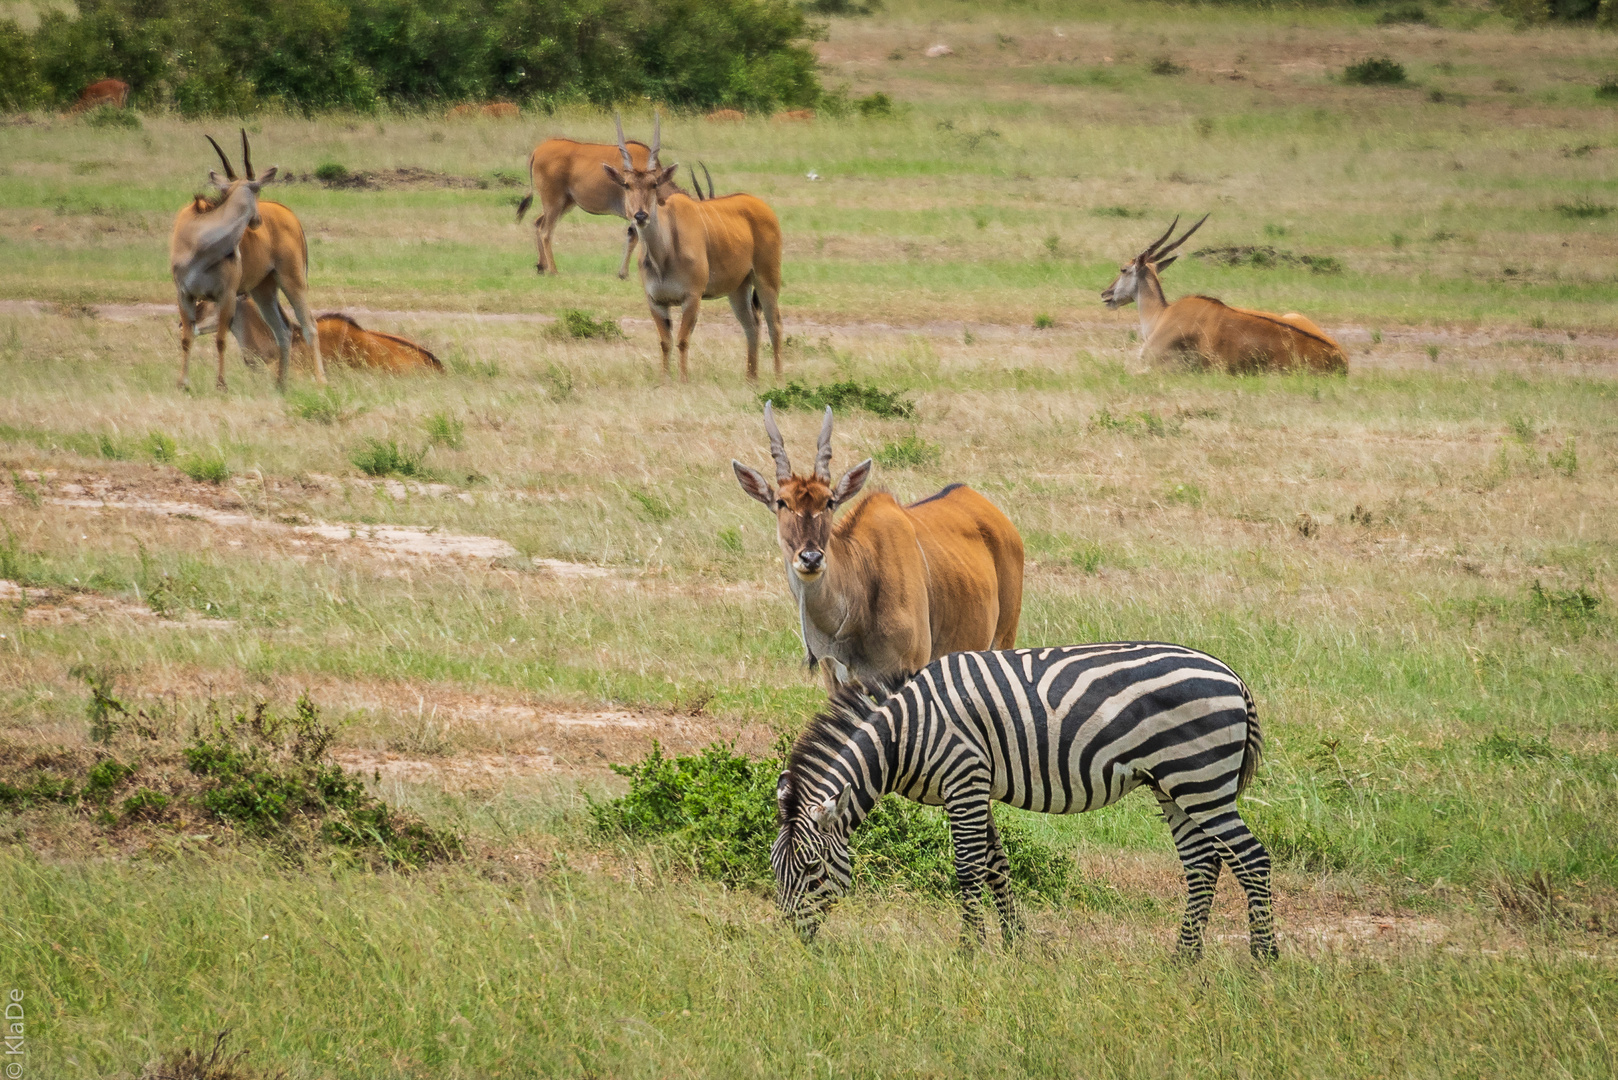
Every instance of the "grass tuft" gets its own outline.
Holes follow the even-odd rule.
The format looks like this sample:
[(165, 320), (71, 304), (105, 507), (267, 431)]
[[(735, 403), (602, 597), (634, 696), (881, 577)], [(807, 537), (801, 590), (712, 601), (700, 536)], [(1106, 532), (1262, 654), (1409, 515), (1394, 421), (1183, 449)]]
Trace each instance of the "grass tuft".
[(941, 459), (942, 449), (938, 444), (930, 443), (912, 434), (900, 440), (884, 444), (874, 455), (876, 462), (887, 468), (917, 468), (935, 464)]
[(1594, 90), (1594, 95), (1598, 100), (1618, 101), (1618, 74), (1612, 74), (1604, 77)]
[(1353, 85), (1404, 85), (1407, 81), (1406, 72), (1402, 65), (1387, 56), (1376, 56), (1361, 60), (1345, 68), (1343, 75), (1344, 82)]
[(178, 447), (175, 439), (163, 432), (154, 430), (148, 433), (144, 443), (144, 450), (151, 456), (153, 460), (161, 464), (172, 464), (176, 460)]
[(132, 110), (106, 105), (101, 105), (83, 114), (83, 121), (87, 126), (100, 129), (113, 128), (127, 130), (141, 130), (143, 125), (139, 115)]
[(1375, 21), (1377, 25), (1387, 26), (1402, 25), (1431, 25), (1432, 21), (1425, 9), (1417, 4), (1406, 4), (1383, 11)]
[(562, 312), (557, 321), (556, 326), (560, 333), (567, 337), (577, 339), (617, 340), (625, 337), (617, 321), (607, 317), (597, 318), (584, 311), (576, 309), (569, 309)]
[(863, 118), (870, 119), (890, 118), (895, 115), (895, 104), (892, 98), (887, 94), (879, 91), (854, 100), (853, 106)]
[(915, 404), (901, 396), (905, 391), (884, 391), (872, 385), (846, 381), (810, 387), (792, 380), (785, 386), (756, 395), (759, 403), (773, 402), (775, 408), (820, 411), (829, 406), (836, 413), (858, 408), (884, 418), (915, 419)]
[(412, 452), (406, 447), (401, 447), (394, 439), (367, 438), (363, 445), (351, 452), (350, 460), (361, 472), (373, 477), (397, 476), (419, 478), (429, 475), (423, 464), (426, 451)]
[(294, 387), (285, 394), (284, 407), (288, 414), (297, 418), (326, 425), (340, 424), (356, 418), (367, 411), (367, 406), (359, 403), (351, 392), (337, 386), (329, 384), (323, 387), (312, 388)]
[(460, 449), (464, 446), (465, 421), (441, 411), (432, 414), (423, 421), (423, 426), (427, 434), (430, 444), (440, 445), (450, 449)]
[(217, 451), (192, 453), (177, 463), (179, 469), (186, 475), (196, 481), (222, 485), (232, 477), (232, 471), (221, 453)]
[(1169, 56), (1160, 56), (1149, 62), (1148, 69), (1152, 74), (1160, 76), (1177, 76), (1185, 73), (1189, 68), (1178, 63)]
[(1581, 196), (1569, 202), (1559, 202), (1553, 205), (1556, 212), (1563, 217), (1576, 220), (1605, 218), (1614, 212), (1614, 207), (1609, 204), (1599, 203), (1586, 196)]

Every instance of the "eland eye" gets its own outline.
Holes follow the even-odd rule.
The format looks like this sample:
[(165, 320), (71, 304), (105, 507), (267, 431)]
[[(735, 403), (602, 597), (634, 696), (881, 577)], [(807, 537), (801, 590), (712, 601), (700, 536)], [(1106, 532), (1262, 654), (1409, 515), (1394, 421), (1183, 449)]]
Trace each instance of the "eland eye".
[(777, 499), (777, 505), (778, 510), (784, 511), (788, 509), (787, 505), (784, 500)]

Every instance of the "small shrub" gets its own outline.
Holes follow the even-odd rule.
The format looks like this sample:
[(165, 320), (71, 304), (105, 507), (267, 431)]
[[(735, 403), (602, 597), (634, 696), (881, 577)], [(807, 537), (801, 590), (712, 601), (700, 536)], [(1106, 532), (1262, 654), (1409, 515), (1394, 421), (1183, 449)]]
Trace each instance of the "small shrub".
[(869, 119), (893, 117), (895, 110), (894, 103), (890, 96), (882, 92), (878, 92), (856, 99), (853, 103), (854, 107), (862, 117)]
[(101, 804), (108, 800), (114, 790), (135, 774), (137, 768), (109, 758), (96, 764), (88, 773), (85, 784), (80, 797), (92, 803)]
[(161, 431), (150, 431), (143, 444), (144, 449), (157, 463), (168, 464), (174, 463), (177, 457), (177, 443), (173, 438)]
[(1570, 202), (1560, 202), (1555, 204), (1554, 208), (1558, 214), (1571, 220), (1604, 218), (1613, 213), (1614, 207), (1608, 204), (1598, 203), (1586, 196), (1581, 196)]
[(406, 477), (423, 477), (428, 474), (422, 463), (427, 451), (413, 453), (407, 448), (402, 448), (392, 439), (367, 438), (364, 444), (351, 453), (350, 460), (362, 472), (369, 476), (382, 477), (395, 475)]
[[(735, 885), (766, 887), (773, 881), (768, 855), (777, 833), (775, 788), (782, 762), (776, 757), (755, 762), (735, 754), (729, 745), (715, 743), (696, 755), (667, 758), (658, 745), (639, 764), (611, 768), (631, 781), (629, 791), (621, 798), (589, 805), (595, 828), (605, 835), (623, 835), (663, 843), (700, 874)], [(942, 812), (892, 795), (882, 799), (849, 838), (856, 886), (946, 896), (958, 894), (948, 823)], [(1070, 889), (1073, 871), (1072, 858), (1037, 839), (1027, 825), (1001, 812), (996, 821), (1011, 867), (1014, 886), (1022, 897), (1038, 902), (1060, 900)]]
[(739, 530), (734, 527), (725, 527), (718, 531), (717, 538), (721, 548), (728, 553), (734, 555), (741, 555), (744, 549), (743, 542)]
[(886, 443), (874, 456), (877, 463), (887, 468), (917, 468), (937, 463), (942, 455), (941, 447), (911, 434), (900, 440)]
[(583, 311), (569, 308), (561, 314), (556, 325), (565, 336), (577, 339), (598, 339), (603, 340), (622, 339), (624, 335), (617, 321), (609, 318), (598, 319)]
[(1430, 344), (1426, 346), (1426, 352), (1430, 361), (1437, 362), (1441, 351), (1439, 346), (1435, 344)]
[(179, 462), (178, 466), (183, 473), (195, 481), (216, 484), (222, 484), (230, 479), (232, 472), (221, 453), (215, 452), (194, 453)]
[(444, 412), (435, 412), (422, 423), (430, 443), (444, 446), (450, 449), (461, 449), (464, 443), (465, 422)]
[(1184, 417), (1177, 415), (1165, 419), (1152, 410), (1145, 410), (1114, 416), (1107, 406), (1103, 406), (1090, 420), (1090, 430), (1097, 432), (1115, 432), (1136, 436), (1165, 437), (1179, 435), (1184, 428)]
[(170, 799), (168, 795), (145, 787), (138, 789), (121, 804), (122, 815), (128, 819), (142, 821), (154, 821), (162, 819), (169, 807)]
[(1210, 117), (1198, 117), (1194, 122), (1193, 126), (1198, 136), (1205, 139), (1209, 138), (1213, 135), (1215, 128), (1215, 123)]
[(131, 110), (103, 104), (83, 114), (83, 121), (88, 126), (96, 128), (114, 128), (128, 130), (140, 130), (143, 126), (140, 116)]
[(1060, 246), (1060, 237), (1054, 233), (1047, 236), (1043, 242), (1044, 249), (1048, 255), (1054, 257), (1058, 254)]
[(344, 423), (363, 414), (368, 408), (357, 402), (352, 394), (334, 385), (329, 384), (323, 387), (311, 388), (295, 387), (286, 393), (283, 406), (289, 414), (299, 419), (329, 425)]
[(1160, 56), (1151, 61), (1148, 69), (1152, 74), (1162, 76), (1177, 76), (1185, 73), (1187, 68), (1167, 56)]
[(1040, 313), (1035, 316), (1032, 324), (1034, 329), (1039, 330), (1044, 330), (1054, 328), (1055, 324), (1054, 317), (1046, 313)]
[(1341, 274), (1344, 268), (1343, 264), (1338, 258), (1327, 256), (1305, 255), (1300, 258), (1303, 264), (1313, 273), (1327, 275)]
[(91, 691), (91, 698), (86, 707), (91, 742), (104, 743), (110, 742), (121, 726), (120, 718), (128, 718), (129, 712), (125, 705), (115, 696), (117, 673), (116, 669), (88, 664), (80, 664), (71, 669), (70, 674), (83, 680)]
[(1431, 25), (1431, 20), (1424, 8), (1416, 4), (1408, 4), (1384, 10), (1376, 20), (1376, 24), (1385, 26), (1410, 24), (1419, 25)]
[(314, 171), (315, 177), (323, 183), (331, 185), (341, 184), (349, 180), (351, 174), (348, 168), (340, 163), (328, 160), (318, 165)]
[(757, 395), (758, 403), (773, 402), (775, 408), (820, 411), (830, 406), (836, 414), (857, 407), (882, 418), (915, 419), (915, 404), (902, 397), (903, 391), (884, 391), (871, 385), (847, 381), (811, 387), (793, 381), (783, 387)]
[(19, 810), (47, 803), (70, 803), (77, 800), (78, 792), (70, 778), (56, 776), (43, 772), (35, 772), (14, 783), (0, 780), (0, 808)]
[(1407, 75), (1402, 65), (1386, 56), (1377, 56), (1364, 59), (1348, 66), (1344, 71), (1343, 78), (1345, 82), (1354, 85), (1401, 85), (1407, 82)]
[(1618, 74), (1606, 75), (1595, 89), (1594, 94), (1598, 100), (1618, 101)]

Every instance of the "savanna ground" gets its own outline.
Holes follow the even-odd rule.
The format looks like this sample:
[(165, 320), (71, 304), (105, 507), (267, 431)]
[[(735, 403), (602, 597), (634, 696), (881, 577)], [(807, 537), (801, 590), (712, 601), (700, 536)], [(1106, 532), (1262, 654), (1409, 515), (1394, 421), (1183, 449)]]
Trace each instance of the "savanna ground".
[[(766, 896), (707, 883), (653, 849), (601, 838), (583, 800), (619, 789), (606, 764), (725, 739), (756, 755), (803, 724), (822, 696), (802, 666), (769, 518), (736, 489), (728, 459), (767, 462), (757, 398), (741, 379), (741, 340), (722, 302), (705, 306), (688, 387), (664, 384), (638, 285), (615, 280), (622, 226), (575, 213), (556, 234), (561, 278), (535, 278), (531, 228), (511, 223), (528, 149), (547, 132), (606, 138), (611, 120), (586, 111), (504, 125), (401, 115), (248, 119), (260, 168), (368, 174), (368, 187), (301, 181), (273, 188), (309, 229), (315, 305), (418, 338), (447, 361), (445, 377), (400, 379), (334, 370), (330, 392), (281, 395), (231, 347), (228, 394), (211, 390), (211, 340), (182, 395), (165, 242), (173, 212), (214, 164), (201, 137), (231, 126), (146, 115), (137, 129), (12, 116), (0, 141), (0, 657), (0, 738), (8, 765), (127, 756), (260, 700), (284, 710), (304, 691), (339, 728), (331, 753), (390, 803), (465, 837), (465, 857), (416, 872), (379, 871), (318, 846), (262, 845), (173, 818), (156, 826), (63, 807), (0, 811), (0, 977), (29, 1002), (29, 1076), (126, 1076), (225, 1027), (250, 1064), (294, 1077), (792, 1075), (1611, 1075), (1618, 1066), (1618, 687), (1613, 600), (1618, 552), (1618, 308), (1613, 302), (1618, 106), (1596, 88), (1618, 64), (1610, 34), (1516, 27), (1480, 9), (1429, 8), (1430, 25), (1377, 26), (1379, 12), (938, 4), (834, 23), (821, 49), (829, 85), (892, 96), (896, 115), (790, 125), (664, 117), (665, 146), (776, 206), (786, 233), (787, 380), (870, 382), (915, 401), (913, 420), (839, 414), (834, 469), (877, 453), (879, 483), (908, 499), (965, 480), (992, 497), (1021, 528), (1030, 554), (1021, 644), (1160, 637), (1213, 651), (1251, 682), (1267, 729), (1268, 758), (1243, 806), (1278, 860), (1279, 964), (1251, 967), (1238, 891), (1224, 881), (1208, 960), (1189, 971), (1168, 961), (1182, 884), (1166, 833), (1144, 796), (1087, 818), (1026, 820), (1080, 868), (1071, 901), (1033, 910), (1027, 946), (960, 954), (951, 903), (876, 893), (845, 903), (811, 952), (775, 923)], [(1131, 311), (1106, 313), (1095, 294), (1171, 217), (1213, 211), (1192, 247), (1273, 247), (1257, 264), (1182, 257), (1166, 288), (1315, 317), (1349, 348), (1347, 379), (1226, 377), (1142, 365)], [(91, 744), (84, 669), (107, 674), (151, 730)], [(1341, 68), (1375, 53), (1403, 62), (1410, 86), (1345, 86)], [(624, 340), (572, 340), (549, 320), (569, 308), (623, 320)], [(807, 465), (816, 419), (787, 413), (787, 448)]]

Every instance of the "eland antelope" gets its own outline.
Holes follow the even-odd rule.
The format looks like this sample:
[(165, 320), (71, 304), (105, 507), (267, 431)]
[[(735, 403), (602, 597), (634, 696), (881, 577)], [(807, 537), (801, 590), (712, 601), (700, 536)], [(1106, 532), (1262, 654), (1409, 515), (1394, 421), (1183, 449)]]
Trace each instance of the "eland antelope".
[[(325, 382), (318, 335), (308, 301), (308, 248), (303, 230), (294, 213), (282, 204), (256, 199), (259, 186), (273, 178), (275, 168), (255, 180), (246, 131), (242, 132), (245, 179), (238, 178), (222, 149), (209, 137), (225, 169), (225, 183), (209, 173), (220, 193), (217, 199), (196, 198), (178, 213), (171, 239), (171, 264), (180, 298), (183, 361), (180, 386), (187, 387), (190, 346), (198, 319), (194, 301), (206, 299), (218, 304), (225, 325), (234, 325), (235, 296), (251, 293), (269, 326), (280, 355), (278, 385), (285, 387), (290, 367), (291, 334), (282, 316), (276, 293), (284, 293), (291, 304), (306, 340), (314, 340), (314, 364), (317, 382)], [(240, 191), (252, 196), (254, 206), (245, 219), (227, 259), (215, 259), (220, 285), (226, 277), (234, 279), (228, 309), (221, 296), (195, 293), (189, 309), (182, 284), (182, 263), (186, 277), (199, 280), (211, 271), (202, 261), (210, 256), (198, 250), (199, 237), (220, 233), (227, 219), (232, 198), (241, 199)], [(219, 358), (218, 387), (225, 389), (223, 366), (224, 334), (216, 342)], [(210, 250), (219, 250), (223, 236), (216, 234)]]
[[(352, 366), (401, 374), (419, 370), (444, 371), (444, 364), (427, 349), (401, 336), (362, 328), (353, 317), (332, 311), (316, 317), (318, 339), (323, 361), (335, 360)], [(245, 356), (267, 360), (278, 355), (278, 342), (252, 297), (244, 294), (239, 297), (231, 329)], [(217, 331), (217, 313), (207, 301), (198, 304), (197, 335)], [(293, 339), (293, 350), (300, 360), (309, 356), (310, 350), (301, 328), (289, 320), (283, 309), (279, 314), (282, 322), (288, 325)]]
[(636, 167), (623, 134), (621, 119), (614, 115), (623, 170), (603, 163), (604, 172), (622, 189), (625, 209), (643, 245), (640, 264), (642, 282), (659, 336), (665, 377), (669, 374), (671, 352), (675, 344), (671, 311), (678, 306), (681, 315), (678, 339), (680, 378), (687, 381), (689, 342), (703, 299), (727, 296), (747, 339), (747, 379), (757, 380), (760, 315), (768, 325), (775, 373), (781, 374), (781, 324), (778, 301), (781, 284), (782, 237), (778, 219), (768, 205), (754, 196), (740, 193), (699, 201), (681, 192), (662, 194), (677, 173), (677, 164), (665, 167), (659, 162), (660, 126), (654, 116), (654, 136), (645, 167)]
[[(559, 222), (575, 205), (592, 215), (612, 215), (627, 219), (623, 188), (602, 172), (601, 166), (609, 165), (620, 157), (619, 145), (584, 143), (556, 136), (538, 145), (529, 157), (530, 190), (519, 204), (516, 217), (520, 224), (537, 194), (542, 208), (535, 222), (538, 273), (559, 273), (552, 247), (552, 237)], [(637, 237), (633, 227), (628, 227), (618, 278), (626, 278)], [(645, 169), (652, 150), (643, 143), (630, 141), (627, 145), (635, 167)], [(672, 180), (660, 190), (663, 197), (680, 189)]]
[(122, 81), (108, 78), (94, 82), (85, 87), (77, 101), (70, 111), (75, 114), (87, 111), (104, 105), (120, 109), (125, 107), (130, 91), (130, 85)]
[(801, 634), (811, 669), (824, 659), (829, 690), (849, 682), (906, 678), (946, 652), (1013, 647), (1020, 615), (1024, 558), (1023, 543), (1014, 525), (987, 498), (958, 483), (905, 507), (886, 491), (871, 492), (834, 523), (833, 516), (859, 492), (873, 468), (870, 458), (858, 463), (833, 484), (830, 468), (833, 418), (829, 406), (825, 412), (812, 475), (794, 474), (769, 402), (763, 417), (778, 480), (775, 488), (755, 469), (733, 460), (733, 470), (744, 492), (773, 511), (790, 591), (797, 602)]
[(1171, 254), (1208, 219), (1206, 215), (1171, 244), (1163, 246), (1178, 225), (1178, 216), (1165, 234), (1123, 267), (1115, 281), (1100, 296), (1109, 308), (1115, 309), (1134, 301), (1139, 308), (1143, 358), (1157, 360), (1187, 355), (1233, 374), (1300, 368), (1325, 373), (1346, 373), (1348, 359), (1339, 344), (1306, 317), (1292, 312), (1284, 315), (1228, 306), (1219, 300), (1201, 295), (1185, 297), (1171, 304), (1166, 301), (1159, 275), (1179, 257)]

